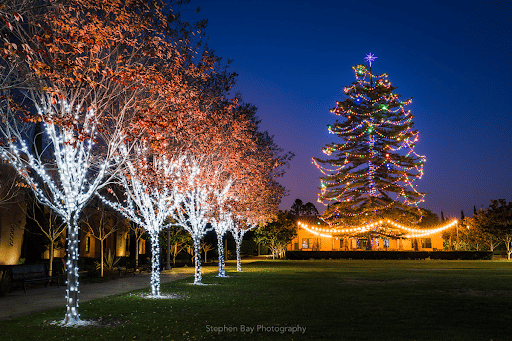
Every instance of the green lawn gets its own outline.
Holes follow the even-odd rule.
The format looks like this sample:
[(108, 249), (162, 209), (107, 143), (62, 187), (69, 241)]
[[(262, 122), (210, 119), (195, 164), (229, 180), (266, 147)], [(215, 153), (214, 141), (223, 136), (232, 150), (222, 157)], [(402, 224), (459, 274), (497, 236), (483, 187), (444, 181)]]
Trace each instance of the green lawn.
[(331, 261), (260, 261), (244, 265), (244, 273), (235, 273), (233, 265), (227, 268), (230, 278), (216, 278), (213, 273), (203, 276), (204, 287), (191, 285), (192, 277), (161, 286), (163, 293), (176, 294), (179, 298), (164, 300), (141, 299), (136, 292), (83, 303), (80, 307), (82, 318), (100, 319), (110, 326), (101, 327), (67, 328), (49, 325), (47, 321), (60, 320), (64, 315), (64, 308), (55, 309), (25, 317), (0, 322), (0, 340), (129, 340), (141, 340), (248, 339), (292, 340), (311, 339), (345, 340), (512, 340), (512, 261), (410, 261), (335, 260)]

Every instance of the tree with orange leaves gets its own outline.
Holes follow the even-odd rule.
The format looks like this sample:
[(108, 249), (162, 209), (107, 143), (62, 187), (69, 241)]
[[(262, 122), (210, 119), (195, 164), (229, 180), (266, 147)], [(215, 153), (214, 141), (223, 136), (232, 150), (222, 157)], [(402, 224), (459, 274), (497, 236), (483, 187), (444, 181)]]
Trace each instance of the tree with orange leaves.
[(265, 225), (273, 221), (277, 218), (278, 207), (284, 194), (284, 188), (275, 180), (284, 173), (284, 169), (288, 164), (289, 160), (293, 157), (292, 153), (282, 153), (282, 151), (274, 142), (272, 137), (266, 132), (256, 132), (258, 148), (257, 152), (247, 156), (252, 159), (252, 171), (247, 171), (243, 181), (240, 181), (239, 186), (234, 186), (235, 195), (237, 199), (234, 211), (234, 218), (230, 231), (236, 243), (237, 265), (237, 271), (241, 273), (241, 246), (245, 233), (252, 229), (259, 227), (264, 228)]
[(249, 104), (243, 104), (234, 110), (236, 119), (245, 122), (244, 138), (238, 140), (239, 145), (232, 143), (229, 150), (231, 157), (229, 161), (228, 171), (230, 175), (231, 185), (226, 197), (218, 201), (212, 220), (212, 224), (217, 234), (219, 257), (219, 277), (225, 276), (223, 250), (222, 241), (226, 232), (231, 231), (237, 244), (237, 269), (241, 272), (240, 259), (240, 248), (244, 234), (250, 229), (270, 221), (275, 217), (283, 192), (282, 187), (276, 182), (275, 177), (279, 176), (292, 156), (290, 153), (284, 154), (275, 144), (272, 137), (265, 132), (258, 132), (258, 120), (256, 116), (256, 108)]
[(191, 235), (193, 241), (195, 266), (194, 285), (202, 285), (200, 246), (202, 237), (209, 231), (208, 223), (213, 219), (211, 215), (219, 201), (226, 197), (232, 182), (224, 170), (223, 165), (207, 155), (196, 156), (192, 154), (187, 154), (184, 165), (181, 171), (182, 181), (178, 188), (178, 192), (179, 204), (176, 209), (171, 215), (174, 221)]
[[(115, 199), (115, 195), (109, 198), (102, 194), (98, 194), (102, 201), (148, 232), (150, 236), (151, 246), (151, 276), (150, 280), (151, 288), (151, 298), (161, 298), (160, 285), (160, 257), (159, 232), (170, 226), (168, 218), (181, 202), (178, 196), (177, 183), (183, 173), (185, 158), (179, 155), (168, 159), (166, 155), (158, 156), (148, 151), (143, 142), (132, 148), (128, 148), (124, 145), (120, 147), (118, 159), (125, 159), (124, 166), (116, 176), (119, 186), (124, 193), (122, 197)], [(138, 159), (133, 159), (127, 154), (131, 151)], [(115, 193), (110, 189), (111, 194)]]
[[(66, 305), (67, 309), (63, 324), (67, 326), (83, 324), (78, 313), (78, 218), (81, 211), (97, 190), (106, 185), (119, 169), (120, 164), (114, 157), (127, 136), (126, 129), (133, 116), (151, 103), (155, 89), (161, 84), (161, 75), (157, 70), (176, 63), (177, 49), (165, 41), (167, 26), (165, 16), (160, 10), (162, 4), (157, 1), (121, 0), (96, 0), (52, 1), (48, 0), (18, 21), (11, 21), (3, 33), (13, 32), (0, 54), (3, 63), (23, 72), (17, 75), (19, 82), (11, 83), (12, 74), (4, 72), (1, 84), (16, 84), (15, 91), (5, 87), (1, 99), (2, 120), (0, 126), (3, 142), (0, 146), (2, 157), (14, 166), (42, 203), (48, 206), (61, 216), (68, 226), (67, 284)], [(45, 145), (42, 149), (32, 148), (35, 139), (22, 128), (40, 123)], [(20, 109), (17, 100), (27, 103), (25, 112)], [(31, 87), (21, 87), (29, 81)]]
[(32, 0), (0, 0), (0, 34), (3, 44), (0, 48), (0, 90), (2, 91), (22, 87), (26, 88), (31, 86), (31, 79), (29, 67), (25, 60), (30, 59), (33, 52), (32, 48), (28, 43), (30, 40), (30, 33), (33, 29), (32, 25), (40, 19), (40, 11), (36, 9), (45, 5), (39, 4)]
[[(215, 215), (206, 214), (221, 206), (227, 191), (246, 163), (243, 156), (256, 148), (252, 134), (254, 123), (236, 110), (238, 98), (228, 99), (228, 93), (234, 82), (235, 73), (229, 73), (226, 66), (222, 65), (221, 60), (210, 51), (205, 49), (202, 53), (202, 58), (196, 64), (188, 58), (183, 59), (190, 63), (179, 83), (175, 80), (174, 73), (166, 76), (169, 86), (160, 88), (158, 105), (152, 105), (136, 117), (134, 127), (144, 128), (141, 137), (150, 146), (152, 154), (165, 155), (170, 160), (184, 155), (188, 165), (182, 169), (180, 179), (180, 203), (173, 217), (179, 225), (191, 234), (195, 245), (196, 272), (195, 283), (200, 285), (201, 279), (199, 249), (201, 237), (207, 232), (207, 225), (210, 221), (217, 229), (222, 225), (216, 223)], [(158, 174), (150, 175), (146, 174), (145, 179), (146, 183), (152, 181), (158, 182), (160, 178)], [(180, 83), (186, 92), (179, 91), (173, 86)]]

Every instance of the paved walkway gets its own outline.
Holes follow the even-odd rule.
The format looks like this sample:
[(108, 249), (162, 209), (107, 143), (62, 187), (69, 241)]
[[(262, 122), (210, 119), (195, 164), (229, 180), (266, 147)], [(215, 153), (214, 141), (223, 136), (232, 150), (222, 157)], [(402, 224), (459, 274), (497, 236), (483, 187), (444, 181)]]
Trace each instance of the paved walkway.
[[(22, 289), (14, 291), (0, 298), (0, 321), (56, 307), (65, 307), (65, 295), (66, 285), (61, 285), (59, 289), (55, 284), (47, 287), (36, 287), (28, 288), (26, 294)], [(129, 275), (113, 280), (107, 282), (99, 283), (80, 284), (79, 301), (83, 303), (93, 299), (127, 292), (138, 289), (146, 288), (150, 286), (150, 274), (138, 274), (136, 275)], [(194, 275), (192, 271), (180, 272), (166, 274), (161, 274), (161, 283), (165, 283)]]
[[(52, 308), (60, 307), (65, 308), (65, 294), (66, 286), (61, 284), (60, 289), (54, 284), (45, 288), (41, 286), (28, 288), (25, 294), (22, 288), (7, 294), (6, 296), (0, 298), (0, 321), (22, 316)], [(80, 283), (79, 303), (83, 303), (93, 299), (114, 295), (127, 292), (138, 289), (149, 288), (150, 284), (150, 274), (143, 273), (134, 275), (129, 274), (117, 279), (101, 283)], [(177, 268), (170, 271), (164, 271), (161, 275), (161, 283), (167, 283), (175, 280), (193, 276), (195, 271), (193, 267)], [(202, 266), (202, 274), (204, 274), (218, 271), (217, 266)], [(257, 257), (248, 257), (242, 260), (242, 263), (249, 263), (259, 259), (263, 259), (267, 256), (261, 256)], [(236, 261), (226, 261), (226, 265), (236, 267)]]

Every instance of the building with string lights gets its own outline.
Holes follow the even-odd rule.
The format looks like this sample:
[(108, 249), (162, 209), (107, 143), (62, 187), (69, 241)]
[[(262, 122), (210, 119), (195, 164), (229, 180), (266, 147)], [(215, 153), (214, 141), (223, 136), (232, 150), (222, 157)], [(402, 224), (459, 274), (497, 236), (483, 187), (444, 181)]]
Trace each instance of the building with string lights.
[(298, 226), (297, 235), (287, 247), (287, 251), (343, 251), (366, 250), (391, 251), (432, 251), (443, 250), (443, 245), (442, 232), (454, 227), (458, 224), (456, 219), (442, 226), (430, 228), (414, 228), (402, 225), (389, 220), (381, 220), (374, 223), (357, 227), (344, 228), (328, 226), (312, 223), (298, 222)]

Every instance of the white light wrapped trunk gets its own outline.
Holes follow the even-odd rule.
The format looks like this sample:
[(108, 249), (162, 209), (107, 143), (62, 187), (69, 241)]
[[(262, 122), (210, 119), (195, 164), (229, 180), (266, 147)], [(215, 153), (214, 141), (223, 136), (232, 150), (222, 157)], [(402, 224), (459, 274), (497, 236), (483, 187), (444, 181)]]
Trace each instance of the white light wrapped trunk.
[(143, 148), (135, 149), (135, 158), (128, 159), (129, 150), (124, 144), (120, 149), (121, 154), (126, 157), (126, 167), (118, 176), (120, 182), (125, 191), (126, 199), (126, 205), (106, 199), (103, 195), (98, 195), (102, 200), (136, 224), (142, 227), (149, 233), (151, 241), (151, 297), (160, 297), (160, 257), (159, 232), (168, 226), (164, 223), (180, 203), (176, 190), (173, 186), (173, 179), (180, 170), (183, 157), (179, 156), (169, 159), (164, 156), (152, 156), (153, 164), (153, 169), (157, 170), (156, 176), (158, 185), (151, 186), (144, 182), (144, 177), (148, 175), (140, 163), (140, 158), (147, 156)]
[(248, 224), (247, 228), (242, 228), (238, 227), (233, 224), (231, 229), (230, 230), (234, 239), (235, 239), (236, 244), (237, 266), (237, 272), (242, 272), (241, 261), (241, 246), (245, 233), (252, 229), (256, 227), (258, 225), (253, 224), (253, 225)]
[[(111, 169), (114, 174), (116, 169), (111, 167), (112, 151), (110, 147), (118, 141), (114, 138), (107, 147), (107, 151), (99, 158), (92, 153), (93, 142), (96, 137), (94, 117), (95, 113), (91, 108), (82, 117), (81, 134), (86, 135), (78, 138), (79, 133), (72, 127), (60, 127), (48, 122), (42, 122), (44, 136), (48, 143), (40, 152), (35, 145), (35, 141), (28, 139), (31, 146), (27, 146), (27, 136), (20, 131), (19, 117), (5, 115), (0, 126), (0, 131), (4, 138), (10, 142), (0, 146), (2, 157), (15, 167), (18, 173), (33, 191), (38, 201), (58, 214), (68, 226), (67, 240), (68, 244), (66, 266), (67, 278), (66, 301), (66, 312), (63, 324), (69, 326), (82, 324), (78, 310), (78, 285), (79, 231), (78, 218), (83, 208), (92, 197), (97, 189), (104, 186), (106, 171)], [(39, 102), (35, 103), (40, 116), (50, 117), (54, 115), (61, 117), (72, 115), (78, 118), (83, 111), (70, 105), (63, 98), (55, 104), (50, 96), (42, 96)]]

